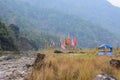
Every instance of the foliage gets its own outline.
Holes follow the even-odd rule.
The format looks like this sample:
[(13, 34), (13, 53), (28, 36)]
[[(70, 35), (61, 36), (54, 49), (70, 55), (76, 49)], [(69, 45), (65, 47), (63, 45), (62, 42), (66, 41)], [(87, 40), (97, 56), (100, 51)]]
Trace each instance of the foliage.
[(45, 58), (44, 63), (45, 64), (41, 66), (43, 67), (39, 70), (33, 68), (31, 74), (29, 74), (27, 80), (54, 80), (54, 79), (59, 80), (92, 80), (97, 74), (101, 73), (105, 73), (113, 75), (118, 79), (120, 79), (120, 76), (117, 74), (120, 74), (120, 71), (115, 69), (116, 68), (109, 67), (111, 66), (107, 63), (111, 58), (107, 56), (100, 56), (102, 57), (97, 56), (93, 56), (87, 57), (89, 56), (84, 56), (72, 57), (68, 55), (69, 56), (63, 56), (49, 57)]
[[(75, 54), (69, 54), (65, 52), (70, 52), (68, 51), (64, 51), (64, 54), (61, 54), (55, 55), (53, 50), (41, 50), (37, 52), (40, 53), (45, 53), (47, 56), (42, 63), (42, 68), (39, 68), (39, 70), (35, 69), (37, 68), (32, 68), (32, 70), (30, 74), (28, 74), (27, 79), (28, 80), (55, 80), (53, 79), (60, 80), (92, 80), (96, 75), (100, 73), (104, 73), (109, 74), (114, 76), (119, 80), (120, 78), (120, 73), (119, 69), (114, 68), (109, 65), (109, 62), (112, 58), (120, 60), (119, 59), (119, 57), (120, 49), (117, 48), (113, 50), (114, 52), (113, 56), (109, 56), (103, 55), (105, 56), (100, 56), (94, 55), (99, 51), (96, 49), (81, 49), (83, 50), (78, 49), (75, 50)], [(41, 64), (36, 66), (37, 67), (41, 66)], [(75, 56), (70, 56), (72, 55), (77, 55)], [(50, 56), (53, 55), (55, 56)]]
[[(54, 9), (49, 9), (47, 5), (45, 6), (48, 8), (42, 8), (35, 5), (34, 6), (34, 1), (35, 3), (40, 2), (37, 0), (33, 1), (33, 3), (32, 4), (30, 0), (25, 1), (11, 0), (13, 1), (5, 0), (1, 0), (0, 3), (0, 8), (1, 12), (0, 17), (8, 24), (16, 24), (21, 30), (21, 35), (27, 37), (28, 39), (33, 41), (33, 43), (38, 44), (37, 47), (39, 48), (44, 47), (44, 42), (48, 41), (51, 39), (55, 39), (55, 40), (57, 44), (59, 42), (58, 38), (60, 35), (64, 39), (63, 35), (64, 36), (70, 34), (72, 37), (75, 36), (77, 37), (77, 41), (78, 45), (76, 46), (87, 48), (95, 47), (100, 44), (103, 43), (107, 43), (117, 47), (120, 45), (119, 42), (120, 39), (115, 35), (109, 31), (104, 28), (108, 27), (106, 25), (102, 25), (96, 22), (93, 22), (93, 19), (89, 20), (86, 20), (82, 19), (86, 16), (81, 16), (81, 17), (69, 14), (63, 13), (65, 12), (60, 12)], [(40, 0), (42, 1), (41, 3), (42, 5), (43, 0)], [(57, 0), (56, 0), (56, 2), (60, 2)], [(7, 6), (7, 8), (3, 7), (6, 6)], [(90, 0), (86, 0), (88, 1)], [(46, 4), (46, 1), (45, 2)]]
[(10, 30), (6, 27), (4, 23), (0, 21), (0, 50), (17, 50), (16, 38), (14, 36)]
[(20, 34), (19, 26), (18, 28), (16, 25), (12, 24), (11, 23), (8, 27), (12, 30), (16, 38), (18, 38)]

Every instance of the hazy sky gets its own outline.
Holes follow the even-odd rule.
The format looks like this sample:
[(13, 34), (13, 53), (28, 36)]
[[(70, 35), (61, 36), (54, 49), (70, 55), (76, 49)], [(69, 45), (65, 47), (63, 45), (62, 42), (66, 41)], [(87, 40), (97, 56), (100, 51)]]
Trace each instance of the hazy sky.
[(115, 6), (120, 7), (120, 0), (108, 0), (111, 4)]

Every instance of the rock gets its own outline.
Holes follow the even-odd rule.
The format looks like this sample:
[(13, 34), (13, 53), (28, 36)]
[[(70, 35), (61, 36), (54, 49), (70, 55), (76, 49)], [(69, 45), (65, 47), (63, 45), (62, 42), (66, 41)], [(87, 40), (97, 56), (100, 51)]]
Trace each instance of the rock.
[(96, 76), (93, 80), (117, 80), (114, 76), (103, 73), (97, 75)]
[(110, 64), (112, 67), (119, 68), (120, 68), (120, 60), (112, 59), (110, 60)]
[(30, 64), (26, 64), (27, 69), (28, 68), (32, 67), (34, 66)]
[(72, 53), (70, 54), (76, 53), (74, 51), (70, 51), (67, 53)]
[(36, 51), (20, 51), (20, 55), (26, 57), (35, 57), (37, 55)]
[(5, 60), (15, 59), (15, 57), (11, 55), (9, 55), (5, 57)]
[(38, 53), (34, 63), (33, 66), (35, 69), (41, 69), (42, 65), (43, 67), (44, 62), (43, 61), (45, 57), (45, 54), (42, 54)]
[(45, 54), (42, 54), (38, 53), (34, 63), (35, 63), (35, 64), (40, 62), (45, 58)]
[(6, 56), (1, 56), (0, 59), (0, 61), (3, 61), (4, 60)]
[(0, 79), (3, 79), (5, 76), (4, 77), (5, 73), (4, 71), (0, 71)]
[(23, 77), (23, 74), (25, 74), (21, 71), (15, 70), (17, 71), (15, 71), (12, 73), (18, 77)]
[(63, 52), (59, 50), (55, 50), (54, 53), (63, 53)]
[(15, 56), (9, 55), (5, 55), (7, 56), (2, 56), (0, 57), (0, 61), (8, 60), (13, 59), (15, 59)]
[(29, 73), (30, 69), (27, 69), (26, 64), (33, 64), (34, 60), (34, 58), (28, 57), (22, 57), (20, 58), (12, 59), (8, 60), (4, 60), (0, 62), (0, 80), (24, 80), (24, 79), (27, 75)]

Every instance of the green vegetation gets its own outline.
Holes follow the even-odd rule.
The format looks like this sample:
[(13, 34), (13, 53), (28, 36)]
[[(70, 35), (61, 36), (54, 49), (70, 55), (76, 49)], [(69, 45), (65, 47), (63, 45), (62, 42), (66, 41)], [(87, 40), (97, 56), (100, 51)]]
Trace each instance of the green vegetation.
[[(19, 27), (14, 24), (10, 24), (7, 28), (7, 25), (6, 27), (4, 23), (0, 22), (0, 50), (8, 50), (6, 51), (13, 50), (11, 51), (16, 50), (26, 50), (24, 51), (29, 50), (34, 50), (32, 49), (37, 50), (42, 48), (46, 48), (46, 44), (48, 45), (50, 44), (48, 44), (49, 42), (49, 41), (53, 39), (58, 41), (58, 39), (55, 35), (55, 37), (49, 34), (42, 32), (36, 35), (33, 34), (35, 33), (24, 31), (23, 34), (21, 30), (21, 33)], [(29, 36), (28, 34), (29, 32)], [(57, 44), (56, 45), (57, 47)]]
[[(44, 8), (42, 8), (31, 3), (29, 0), (25, 1), (11, 0), (13, 1), (5, 0), (1, 0), (0, 3), (0, 8), (1, 12), (0, 16), (5, 23), (9, 25), (14, 23), (15, 24), (20, 28), (20, 35), (24, 37), (25, 37), (33, 42), (32, 44), (36, 45), (37, 49), (40, 48), (44, 48), (45, 46), (45, 42), (50, 40), (53, 39), (58, 43), (59, 39), (58, 37), (70, 34), (72, 37), (75, 36), (77, 37), (77, 41), (78, 45), (76, 46), (88, 48), (95, 47), (100, 44), (103, 43), (107, 43), (117, 47), (119, 46), (119, 37), (118, 37), (106, 29), (102, 28), (105, 27), (105, 28), (109, 26), (104, 25), (101, 25), (96, 22), (92, 23), (93, 22), (92, 20), (94, 19), (88, 20), (84, 20), (85, 15), (81, 17), (64, 13), (65, 12), (60, 12), (54, 9)], [(3, 7), (6, 6), (7, 6), (7, 8)], [(46, 7), (48, 7), (47, 4)]]
[(12, 31), (5, 26), (5, 24), (0, 21), (0, 50), (17, 50), (16, 38), (13, 36)]
[(17, 25), (12, 24), (8, 26), (10, 27), (9, 28), (13, 31), (13, 33), (17, 39), (19, 37), (20, 33), (19, 27), (15, 26)]

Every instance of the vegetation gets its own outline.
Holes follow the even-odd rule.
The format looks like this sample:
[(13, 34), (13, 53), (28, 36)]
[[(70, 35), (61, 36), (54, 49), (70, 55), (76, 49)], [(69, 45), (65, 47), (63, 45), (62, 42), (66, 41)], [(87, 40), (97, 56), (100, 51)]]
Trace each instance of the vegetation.
[[(95, 50), (81, 50), (85, 52), (85, 55), (71, 56), (68, 54), (67, 55), (63, 54), (61, 55), (59, 54), (55, 56), (47, 56), (44, 60), (43, 62), (39, 62), (37, 66), (35, 67), (37, 68), (33, 68), (31, 73), (28, 75), (27, 80), (92, 80), (97, 74), (101, 73), (105, 73), (110, 74), (114, 76), (119, 80), (120, 78), (120, 71), (118, 69), (114, 68), (109, 65), (109, 60), (110, 62), (111, 58), (113, 58), (120, 59), (114, 56), (111, 57), (107, 56), (101, 56), (93, 55), (94, 53), (92, 52), (95, 52), (96, 55), (97, 50), (93, 49)], [(114, 51), (117, 52), (115, 51), (120, 51), (120, 50), (115, 49)], [(49, 53), (52, 51), (44, 51)], [(70, 54), (73, 55), (75, 54)], [(42, 68), (41, 66), (42, 64)]]
[(115, 33), (119, 38), (120, 32), (119, 28), (118, 30), (120, 24), (120, 22), (119, 24), (120, 18), (117, 17), (120, 16), (120, 8), (118, 7), (116, 7), (111, 4), (106, 0), (92, 0), (94, 1), (86, 0), (75, 0), (77, 1), (72, 0), (66, 1), (68, 0), (54, 0), (56, 1), (52, 0), (51, 1), (45, 0), (35, 0), (31, 2), (32, 1), (28, 0), (26, 2), (31, 4), (32, 6), (42, 8), (56, 10), (62, 12), (60, 13), (70, 14), (71, 16), (76, 15), (74, 16), (82, 17), (84, 19), (89, 20), (95, 24), (98, 23), (98, 24), (103, 26), (100, 26), (106, 29), (111, 31), (109, 32), (111, 32)]
[[(38, 48), (44, 47), (43, 42), (48, 41), (51, 39), (55, 39), (56, 43), (58, 43), (59, 39), (58, 37), (64, 36), (68, 34), (69, 34), (73, 37), (74, 36), (76, 36), (78, 41), (78, 46), (81, 47), (89, 48), (92, 47), (96, 47), (96, 45), (103, 43), (107, 43), (112, 45), (115, 46), (119, 46), (119, 37), (118, 37), (106, 29), (104, 28), (108, 27), (106, 25), (102, 25), (96, 22), (91, 21), (93, 20), (84, 19), (85, 16), (77, 16), (69, 14), (64, 13), (60, 11), (60, 12), (54, 9), (44, 8), (39, 7), (34, 5), (34, 1), (35, 3), (40, 2), (37, 0), (33, 1), (33, 3), (32, 4), (30, 0), (25, 1), (11, 0), (13, 1), (5, 0), (1, 0), (0, 3), (0, 8), (1, 12), (0, 17), (9, 25), (14, 23), (15, 24), (20, 28), (22, 36), (24, 36), (31, 40), (36, 44), (38, 44), (37, 47)], [(3, 9), (1, 9), (5, 7), (3, 6), (7, 6), (7, 8)], [(48, 7), (48, 5), (45, 6)], [(22, 7), (21, 5), (22, 3)]]
[(15, 36), (13, 35), (11, 30), (7, 28), (5, 24), (4, 23), (0, 21), (0, 50), (17, 50), (17, 45)]
[[(32, 49), (37, 50), (43, 48), (47, 48), (45, 45), (49, 43), (49, 41), (53, 39), (56, 40), (57, 40), (57, 38), (48, 34), (44, 33), (41, 33), (35, 36), (34, 35), (33, 33), (29, 33), (30, 34), (28, 35), (27, 35), (28, 33), (27, 32), (22, 33), (22, 31), (21, 33), (19, 27), (14, 24), (11, 24), (7, 27), (4, 23), (0, 21), (0, 50), (7, 50), (7, 51), (11, 50), (9, 51), (13, 50), (11, 51), (18, 50), (26, 50), (24, 51), (29, 50), (34, 50)], [(41, 37), (38, 36), (41, 35)], [(46, 41), (48, 42), (45, 42)], [(56, 45), (57, 47), (57, 44)]]
[(39, 32), (35, 30), (36, 31), (32, 30), (29, 30), (31, 31), (27, 30), (25, 32), (25, 30), (21, 32), (21, 36), (25, 37), (26, 38), (31, 41), (31, 45), (32, 43), (33, 47), (34, 45), (36, 50), (41, 49), (46, 49), (47, 48), (46, 45), (50, 46), (49, 45), (49, 42), (52, 40), (54, 40), (56, 44), (56, 47), (58, 47), (59, 43), (59, 37), (58, 37), (53, 34), (42, 32), (41, 31)]
[(19, 27), (13, 24), (10, 24), (8, 27), (12, 30), (14, 35), (15, 35), (15, 36), (17, 40), (20, 35), (20, 32)]

